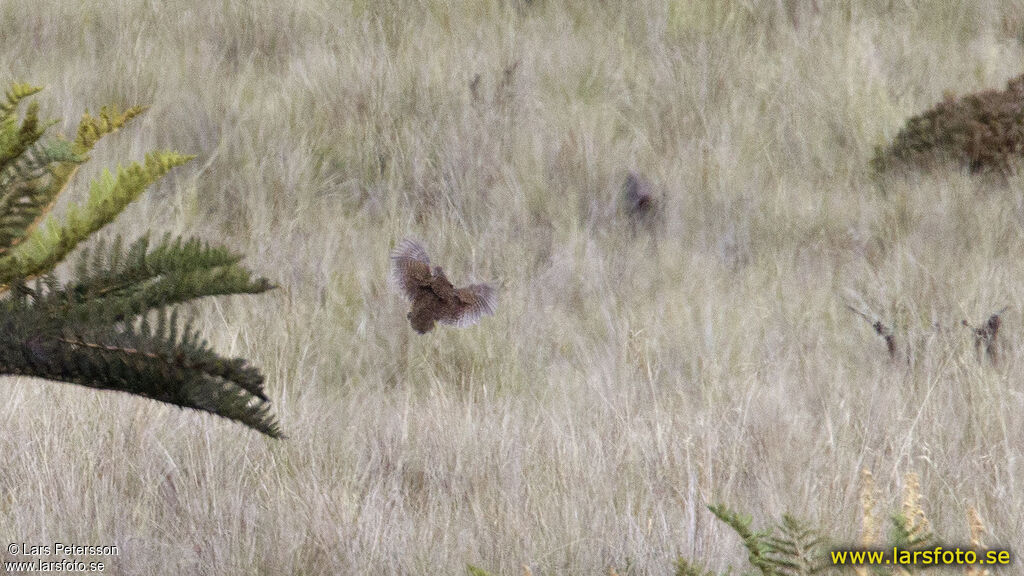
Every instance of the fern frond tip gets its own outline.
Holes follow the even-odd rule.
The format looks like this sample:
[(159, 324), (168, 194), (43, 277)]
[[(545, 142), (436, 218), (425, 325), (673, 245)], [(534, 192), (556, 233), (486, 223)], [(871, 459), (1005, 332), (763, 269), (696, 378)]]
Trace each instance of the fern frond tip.
[(10, 86), (6, 92), (6, 101), (0, 107), (0, 120), (8, 118), (13, 114), (20, 102), (22, 100), (43, 90), (43, 87), (31, 85), (26, 83), (15, 83)]
[(91, 115), (89, 111), (84, 112), (78, 127), (75, 143), (78, 152), (83, 153), (89, 150), (104, 136), (120, 130), (127, 122), (146, 111), (148, 107), (136, 106), (129, 108), (121, 113), (116, 106), (103, 106), (97, 116)]

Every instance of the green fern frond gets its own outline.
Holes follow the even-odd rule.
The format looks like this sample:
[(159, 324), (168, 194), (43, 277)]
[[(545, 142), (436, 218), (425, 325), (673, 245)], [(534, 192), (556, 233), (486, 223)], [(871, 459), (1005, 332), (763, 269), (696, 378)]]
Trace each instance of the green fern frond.
[(62, 224), (52, 217), (42, 226), (33, 230), (29, 236), (12, 254), (0, 258), (0, 283), (7, 284), (17, 278), (30, 278), (47, 272), (59, 263), (81, 242), (113, 220), (150, 185), (161, 178), (172, 168), (185, 163), (195, 157), (171, 152), (155, 152), (147, 155), (143, 165), (134, 163), (126, 168), (119, 168), (116, 177), (106, 170), (92, 185), (86, 206), (74, 205), (70, 207)]
[(827, 541), (819, 533), (791, 515), (785, 514), (782, 523), (777, 528), (779, 535), (771, 535), (766, 539), (770, 549), (768, 556), (778, 574), (786, 576), (808, 576), (821, 573), (829, 567), (827, 555)]
[(143, 236), (123, 252), (118, 238), (112, 250), (105, 254), (102, 245), (91, 259), (86, 251), (79, 261), (77, 279), (66, 286), (40, 297), (37, 306), (58, 311), (80, 325), (100, 325), (132, 318), (151, 310), (208, 296), (261, 293), (274, 287), (267, 279), (253, 277), (252, 273), (238, 264), (240, 257), (220, 247), (212, 247), (196, 240), (183, 241), (179, 238), (171, 240), (169, 236), (150, 250), (147, 237)]
[[(40, 196), (50, 200), (47, 202), (36, 202), (41, 207), (35, 220), (28, 225), (26, 232), (34, 230), (41, 220), (52, 208), (56, 200), (65, 189), (77, 170), (78, 165), (88, 160), (87, 154), (102, 137), (117, 131), (131, 119), (145, 111), (145, 107), (132, 107), (122, 113), (115, 107), (103, 107), (98, 117), (93, 117), (86, 111), (78, 127), (76, 139), (73, 143), (67, 143), (62, 139), (56, 139), (50, 146), (60, 145), (66, 152), (59, 157), (52, 158), (49, 167), (50, 177), (44, 186), (34, 186)], [(42, 128), (36, 128), (36, 103), (33, 102), (21, 128), (10, 144), (5, 143), (3, 138), (4, 130), (0, 127), (0, 170), (4, 170), (9, 154), (11, 158), (20, 156), (52, 123)]]
[(280, 430), (268, 411), (263, 375), (243, 359), (222, 357), (211, 350), (208, 344), (190, 325), (180, 326), (177, 312), (162, 309), (141, 319), (101, 326), (88, 326), (69, 323), (66, 315), (52, 313), (52, 308), (31, 305), (31, 301), (55, 285), (55, 279), (38, 280), (35, 290), (22, 286), (14, 292), (25, 296), (6, 300), (0, 310), (3, 320), (3, 336), (0, 340), (0, 372), (59, 380), (99, 389), (119, 390), (182, 407), (212, 412), (241, 422), (273, 437), (280, 437)]
[(705, 569), (707, 568), (692, 563), (681, 557), (675, 561), (675, 567), (674, 576), (717, 576), (712, 572)]
[(56, 163), (73, 164), (84, 160), (72, 152), (70, 143), (62, 140), (55, 140), (45, 144), (36, 143), (25, 151), (16, 159), (0, 171), (0, 256), (7, 254), (10, 249), (22, 242), (35, 224), (55, 201), (55, 192), (48, 184), (48, 179), (52, 176), (51, 167)]
[(490, 573), (482, 569), (471, 564), (467, 564), (466, 568), (468, 576), (490, 576)]
[(14, 83), (6, 92), (6, 101), (0, 104), (0, 121), (12, 117), (20, 102), (20, 101), (41, 91), (44, 87), (35, 86), (24, 83)]
[(26, 115), (22, 122), (19, 132), (19, 139), (21, 143), (27, 147), (38, 141), (47, 130), (59, 121), (52, 119), (41, 124), (38, 115), (39, 106), (37, 101), (32, 101), (29, 105)]
[(770, 531), (764, 532), (754, 532), (750, 526), (753, 519), (748, 515), (740, 514), (730, 509), (724, 504), (709, 506), (710, 511), (717, 517), (731, 527), (739, 535), (748, 551), (748, 561), (766, 576), (772, 576), (776, 574), (774, 565), (769, 555), (771, 548), (767, 539), (770, 535)]
[(196, 239), (172, 238), (170, 234), (165, 234), (161, 242), (151, 247), (148, 233), (134, 241), (127, 249), (123, 249), (121, 236), (116, 237), (112, 247), (108, 249), (101, 240), (93, 250), (85, 249), (79, 259), (75, 283), (69, 286), (70, 292), (85, 300), (117, 294), (123, 295), (125, 290), (158, 277), (200, 269), (210, 269), (236, 265), (242, 257), (222, 247), (213, 246)]
[[(722, 504), (708, 507), (717, 517), (731, 527), (740, 537), (748, 552), (748, 561), (764, 576), (809, 576), (822, 573), (832, 567), (828, 562), (828, 541), (817, 531), (790, 515), (784, 515), (781, 523), (773, 529), (755, 532), (751, 527), (751, 516), (739, 514)], [(681, 558), (677, 562), (676, 576), (709, 576), (707, 572)]]
[(119, 236), (109, 248), (103, 243), (83, 253), (72, 279), (62, 286), (52, 270), (80, 244), (116, 218), (133, 201), (171, 169), (193, 158), (172, 152), (149, 153), (144, 161), (102, 173), (91, 185), (86, 203), (72, 205), (60, 221), (48, 214), (97, 140), (119, 129), (145, 108), (103, 108), (98, 116), (83, 115), (74, 142), (62, 138), (42, 139), (51, 123), (40, 121), (38, 105), (32, 101), (20, 125), (16, 114), (20, 102), (40, 89), (19, 83), (8, 90), (6, 103), (0, 104), (0, 374), (17, 374), (130, 393), (181, 407), (209, 412), (237, 421), (272, 437), (281, 437), (281, 431), (270, 411), (262, 374), (244, 359), (221, 357), (187, 325), (181, 327), (174, 306), (207, 296), (258, 293), (274, 288), (268, 280), (256, 276), (240, 264), (241, 255), (199, 241), (167, 237), (152, 245), (147, 235), (124, 247)]
[(79, 124), (75, 141), (75, 151), (79, 154), (83, 154), (89, 151), (103, 136), (115, 132), (124, 126), (128, 121), (144, 112), (146, 107), (132, 107), (123, 112), (119, 112), (117, 106), (104, 106), (98, 116), (92, 116), (89, 112), (85, 112)]
[(891, 516), (892, 526), (890, 534), (890, 542), (901, 549), (911, 550), (928, 548), (934, 544), (934, 534), (929, 531), (923, 530), (920, 526), (915, 524), (902, 513), (898, 513)]
[(29, 105), (27, 112), (19, 128), (16, 116), (11, 116), (0, 121), (0, 171), (4, 170), (23, 153), (37, 143), (47, 130), (58, 121), (52, 120), (41, 124), (38, 114), (38, 102), (32, 101)]
[(5, 354), (4, 373), (22, 374), (71, 382), (92, 388), (122, 391), (181, 407), (205, 411), (238, 421), (274, 438), (281, 437), (279, 426), (270, 414), (261, 374), (241, 359), (222, 358), (209, 350), (194, 333), (187, 333), (179, 340), (165, 339), (126, 331), (122, 332), (47, 335), (43, 333), (27, 334), (22, 354)]
[[(781, 522), (772, 529), (756, 533), (751, 528), (751, 517), (739, 514), (722, 504), (708, 507), (717, 517), (731, 527), (740, 537), (748, 551), (748, 559), (762, 576), (806, 576), (828, 573), (837, 573), (843, 568), (833, 564), (830, 552), (834, 544), (827, 536), (791, 515), (784, 515)], [(884, 549), (919, 550), (932, 548), (943, 539), (936, 537), (924, 512), (918, 477), (913, 473), (907, 473), (902, 511), (891, 516), (892, 528), (889, 539), (883, 546)], [(715, 576), (711, 572), (680, 557), (676, 563), (675, 576)], [(875, 497), (871, 482), (871, 473), (865, 471), (862, 475), (868, 487), (861, 499), (866, 509), (873, 510)], [(969, 516), (973, 546), (980, 547), (978, 534), (985, 530), (973, 508)], [(895, 574), (893, 566), (857, 566), (855, 570), (858, 574)], [(910, 574), (909, 566), (895, 570), (901, 574)], [(873, 538), (861, 543), (872, 544)]]

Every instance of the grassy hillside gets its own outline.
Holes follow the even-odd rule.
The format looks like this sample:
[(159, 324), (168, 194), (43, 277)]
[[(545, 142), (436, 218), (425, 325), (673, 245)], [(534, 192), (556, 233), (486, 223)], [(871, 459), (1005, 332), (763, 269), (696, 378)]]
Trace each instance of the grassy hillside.
[[(1024, 542), (1024, 283), (1024, 179), (998, 180), (951, 169), (876, 181), (868, 165), (875, 147), (893, 138), (906, 118), (953, 94), (1000, 87), (1024, 70), (1024, 20), (1021, 2), (718, 2), (394, 1), (47, 2), (10, 0), (0, 3), (0, 85), (17, 79), (47, 86), (39, 101), (69, 132), (83, 110), (109, 103), (152, 106), (133, 128), (102, 143), (68, 196), (81, 199), (95, 170), (159, 147), (199, 155), (129, 209), (110, 233), (189, 232), (246, 252), (248, 266), (283, 286), (270, 294), (205, 303), (198, 326), (221, 352), (249, 357), (268, 374), (268, 390), (289, 440), (273, 441), (226, 421), (111, 393), (28, 379), (0, 379), (0, 542), (119, 545), (107, 573), (325, 574), (372, 573), (456, 574), (469, 562), (498, 574), (532, 574), (665, 573), (678, 555), (705, 560), (718, 571), (746, 561), (737, 537), (705, 508), (721, 501), (763, 522), (789, 511), (852, 543), (859, 531), (858, 477), (864, 467), (895, 506), (905, 473), (916, 470), (933, 528), (957, 543), (967, 542), (966, 509), (975, 504), (997, 544)], [(388, 253), (405, 236), (419, 237), (454, 281), (491, 280), (500, 286), (498, 314), (471, 328), (415, 335), (406, 321), (407, 305), (387, 286)], [(644, 174), (662, 195), (663, 226), (656, 236), (631, 226), (618, 203), (628, 169)], [(976, 325), (1005, 305), (1000, 364), (979, 363), (964, 318)], [(846, 309), (849, 302), (893, 323), (898, 345), (894, 360), (869, 325)]]

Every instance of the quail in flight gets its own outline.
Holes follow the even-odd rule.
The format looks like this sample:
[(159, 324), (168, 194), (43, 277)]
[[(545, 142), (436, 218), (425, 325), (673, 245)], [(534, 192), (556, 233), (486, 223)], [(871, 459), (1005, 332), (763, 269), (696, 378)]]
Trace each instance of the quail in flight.
[(473, 325), (484, 315), (493, 315), (497, 304), (495, 289), (490, 284), (475, 284), (456, 289), (439, 266), (431, 269), (430, 261), (425, 249), (416, 241), (404, 238), (391, 254), (392, 266), (392, 281), (413, 306), (407, 316), (415, 332), (423, 334), (432, 330), (436, 322), (462, 327)]

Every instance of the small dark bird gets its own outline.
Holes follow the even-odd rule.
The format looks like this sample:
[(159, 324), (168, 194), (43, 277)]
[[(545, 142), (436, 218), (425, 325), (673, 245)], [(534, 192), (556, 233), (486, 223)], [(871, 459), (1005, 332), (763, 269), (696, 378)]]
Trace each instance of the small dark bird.
[(656, 204), (652, 189), (651, 183), (637, 173), (630, 171), (627, 175), (623, 186), (625, 203), (628, 213), (635, 216), (643, 216), (648, 214), (654, 210)]
[(490, 284), (475, 284), (456, 289), (445, 275), (441, 267), (435, 267), (431, 270), (430, 260), (424, 248), (416, 241), (404, 238), (391, 254), (392, 266), (392, 281), (413, 306), (407, 316), (416, 332), (423, 334), (432, 330), (436, 322), (462, 327), (473, 325), (484, 315), (493, 315), (497, 305), (495, 289)]
[(622, 188), (621, 207), (627, 218), (628, 224), (634, 236), (643, 235), (650, 236), (656, 243), (659, 233), (663, 230), (665, 223), (662, 207), (661, 194), (650, 181), (637, 172), (629, 171), (626, 175)]

